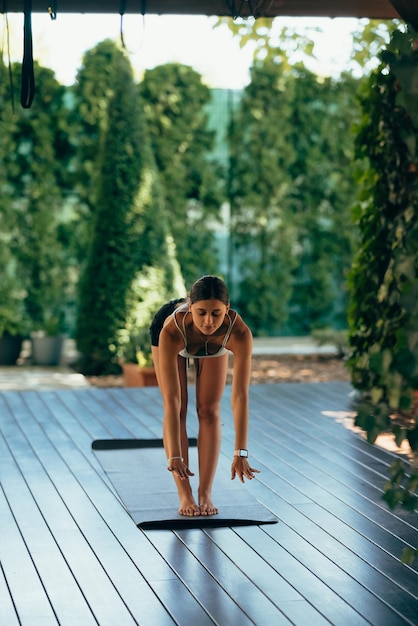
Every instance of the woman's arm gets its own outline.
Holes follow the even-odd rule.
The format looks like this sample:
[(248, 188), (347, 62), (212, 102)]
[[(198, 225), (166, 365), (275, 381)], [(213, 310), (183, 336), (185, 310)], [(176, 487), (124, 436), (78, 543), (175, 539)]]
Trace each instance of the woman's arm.
[(178, 457), (182, 456), (180, 433), (181, 392), (177, 362), (179, 350), (181, 349), (181, 338), (177, 337), (176, 329), (173, 329), (174, 324), (170, 321), (162, 330), (160, 335), (158, 351), (160, 390), (163, 398), (164, 406), (164, 442), (167, 455), (168, 458)]
[[(236, 321), (230, 342), (227, 343), (234, 355), (232, 389), (231, 403), (233, 413), (235, 432), (235, 451), (248, 449), (249, 400), (249, 389), (251, 374), (252, 342), (252, 335), (250, 330), (240, 317)], [(234, 455), (231, 471), (232, 480), (237, 475), (243, 483), (245, 478), (252, 479), (258, 470), (251, 467), (247, 458)]]

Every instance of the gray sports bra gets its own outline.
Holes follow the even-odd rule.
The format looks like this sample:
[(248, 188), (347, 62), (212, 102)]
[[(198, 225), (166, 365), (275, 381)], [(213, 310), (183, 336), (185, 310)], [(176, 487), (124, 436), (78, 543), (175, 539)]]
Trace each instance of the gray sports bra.
[(208, 354), (207, 349), (207, 342), (205, 342), (206, 348), (199, 351), (195, 354), (189, 353), (187, 349), (187, 338), (185, 324), (185, 319), (188, 311), (186, 311), (182, 321), (181, 327), (175, 315), (180, 311), (184, 311), (184, 305), (174, 311), (173, 316), (175, 324), (183, 338), (185, 346), (179, 353), (180, 356), (187, 358), (210, 358), (223, 356), (223, 355), (228, 353), (227, 347), (225, 347), (229, 339), (234, 325), (237, 318), (237, 314), (236, 311), (233, 321), (227, 313), (226, 316), (229, 321), (229, 326), (222, 343), (217, 352), (213, 354)]

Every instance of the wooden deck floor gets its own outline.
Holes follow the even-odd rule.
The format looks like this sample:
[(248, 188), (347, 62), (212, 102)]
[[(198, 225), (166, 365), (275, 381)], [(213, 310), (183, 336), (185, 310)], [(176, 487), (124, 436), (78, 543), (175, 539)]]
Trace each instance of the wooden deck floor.
[[(349, 428), (349, 384), (341, 383), (259, 385), (251, 388), (250, 454), (254, 465), (262, 470), (260, 477), (245, 487), (277, 515), (280, 523), (272, 525), (175, 531), (139, 531), (119, 501), (90, 448), (93, 439), (161, 437), (161, 402), (158, 389), (89, 389), (49, 391), (7, 391), (0, 394), (0, 560), (0, 625), (5, 626), (23, 625), (118, 626), (137, 624), (148, 626), (217, 624), (227, 626), (296, 624), (301, 626), (373, 624), (379, 626), (418, 624), (418, 568), (400, 564), (402, 547), (418, 545), (417, 516), (400, 511), (390, 512), (380, 498), (393, 455), (367, 443)], [(224, 396), (222, 455), (230, 457), (234, 439), (229, 386)], [(189, 436), (196, 436), (195, 417), (191, 415)]]

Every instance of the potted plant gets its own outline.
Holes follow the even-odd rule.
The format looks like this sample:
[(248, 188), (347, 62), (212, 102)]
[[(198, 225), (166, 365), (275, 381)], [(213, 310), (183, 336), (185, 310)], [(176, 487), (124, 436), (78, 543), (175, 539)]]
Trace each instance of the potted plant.
[(124, 380), (125, 387), (157, 386), (157, 381), (152, 356), (150, 339), (148, 329), (143, 328), (136, 331), (121, 330), (119, 338), (120, 354), (119, 363), (122, 369)]
[[(31, 357), (32, 364), (46, 366), (56, 366), (60, 364), (65, 340), (67, 336), (67, 327), (66, 318), (70, 306), (69, 297), (69, 281), (66, 268), (57, 261), (57, 265), (53, 267), (53, 260), (49, 259), (47, 269), (41, 272), (39, 267), (34, 263), (35, 271), (31, 275), (27, 285), (27, 292), (24, 303), (30, 321)], [(42, 280), (38, 280), (32, 275), (37, 272), (43, 275)]]
[(0, 365), (15, 365), (21, 353), (23, 339), (27, 333), (28, 325), (23, 302), (23, 293), (21, 289), (17, 288), (17, 284), (15, 279), (8, 275), (7, 269), (3, 269), (3, 275), (0, 284)]
[[(25, 300), (25, 305), (31, 324), (31, 360), (33, 365), (50, 366), (57, 366), (61, 363), (64, 344), (67, 334), (67, 320), (71, 315), (71, 301), (72, 293), (68, 273), (65, 265), (57, 254), (56, 265), (53, 265), (55, 259), (49, 258), (43, 272), (41, 272), (41, 265), (34, 262), (35, 271), (31, 273), (27, 286), (27, 294)], [(40, 272), (43, 277), (42, 280), (36, 280), (36, 272)]]
[(50, 318), (46, 320), (40, 329), (34, 330), (30, 333), (31, 339), (31, 360), (33, 365), (52, 366), (58, 366), (61, 362), (63, 349), (65, 340), (67, 336), (63, 329), (63, 323), (59, 317)]
[(15, 365), (19, 358), (22, 348), (24, 333), (21, 325), (14, 320), (7, 319), (4, 315), (2, 306), (0, 306), (0, 365)]

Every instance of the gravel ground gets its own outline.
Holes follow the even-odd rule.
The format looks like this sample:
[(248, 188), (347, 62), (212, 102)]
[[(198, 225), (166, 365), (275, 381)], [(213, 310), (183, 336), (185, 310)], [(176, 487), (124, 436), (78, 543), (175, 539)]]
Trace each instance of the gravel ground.
[(349, 374), (343, 360), (334, 357), (318, 355), (296, 356), (269, 356), (258, 355), (253, 357), (252, 374), (251, 383), (306, 382), (325, 382), (337, 380), (350, 381)]
[[(276, 356), (268, 355), (254, 355), (252, 361), (252, 369), (251, 384), (259, 384), (289, 382), (325, 382), (338, 380), (349, 381), (349, 374), (343, 360), (325, 355), (312, 355), (296, 356), (280, 355)], [(123, 376), (108, 376), (106, 377), (88, 377), (88, 381), (92, 386), (109, 387), (123, 387)], [(231, 360), (227, 383), (231, 383), (232, 373), (232, 358)], [(194, 375), (192, 368), (189, 382), (193, 382)]]

